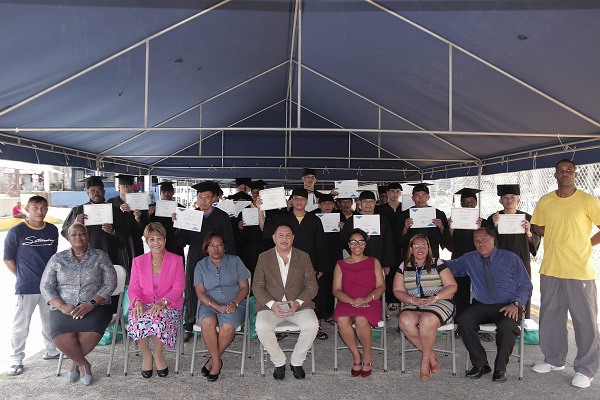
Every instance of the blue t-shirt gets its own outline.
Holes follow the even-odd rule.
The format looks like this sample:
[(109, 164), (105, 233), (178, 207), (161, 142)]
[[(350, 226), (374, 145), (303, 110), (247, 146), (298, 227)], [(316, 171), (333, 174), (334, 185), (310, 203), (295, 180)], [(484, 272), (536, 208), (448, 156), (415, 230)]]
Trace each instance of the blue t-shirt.
[(53, 254), (57, 253), (58, 239), (58, 231), (57, 227), (51, 224), (45, 223), (42, 228), (35, 228), (29, 225), (24, 221), (9, 230), (4, 243), (4, 261), (14, 260), (16, 264), (16, 283), (15, 290), (16, 294), (40, 294), (40, 282), (42, 275), (47, 263)]

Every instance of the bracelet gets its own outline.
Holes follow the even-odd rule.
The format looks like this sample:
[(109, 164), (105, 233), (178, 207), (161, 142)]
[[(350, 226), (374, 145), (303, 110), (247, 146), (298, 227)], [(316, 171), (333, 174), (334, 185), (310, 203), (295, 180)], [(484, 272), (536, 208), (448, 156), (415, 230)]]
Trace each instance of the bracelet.
[(211, 302), (209, 299), (208, 306), (212, 308)]
[(237, 306), (235, 307), (238, 308), (239, 307), (239, 303), (238, 303), (234, 301), (233, 303)]
[(375, 297), (373, 293), (371, 293), (372, 301), (375, 300)]

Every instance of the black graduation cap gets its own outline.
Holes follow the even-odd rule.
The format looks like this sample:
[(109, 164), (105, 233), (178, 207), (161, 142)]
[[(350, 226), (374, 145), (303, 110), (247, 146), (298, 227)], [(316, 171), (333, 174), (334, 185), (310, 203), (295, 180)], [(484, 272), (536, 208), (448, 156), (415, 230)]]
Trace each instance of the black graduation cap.
[(245, 185), (250, 185), (251, 179), (252, 178), (235, 178), (235, 182), (236, 186)]
[(454, 194), (457, 195), (461, 195), (461, 200), (465, 198), (469, 198), (469, 197), (473, 198), (477, 198), (477, 193), (479, 193), (483, 190), (478, 189), (468, 188), (463, 188), (461, 189)]
[(400, 183), (394, 182), (388, 184), (386, 190), (399, 189), (402, 191), (403, 189)]
[(196, 184), (191, 187), (199, 192), (212, 192), (214, 195), (219, 196), (223, 194), (223, 193), (219, 186), (217, 182), (208, 180), (209, 181), (204, 181)]
[(160, 188), (160, 191), (163, 192), (168, 192), (166, 191), (174, 192), (175, 190), (173, 184), (173, 182), (169, 181), (165, 181), (157, 184)]
[(320, 203), (325, 202), (334, 202), (334, 197), (330, 194), (321, 194), (318, 198), (318, 202)]
[(385, 186), (378, 185), (378, 192), (381, 193), (386, 193), (387, 189), (387, 187)]
[(502, 196), (508, 194), (520, 195), (520, 185), (518, 184), (504, 184), (502, 185), (497, 185), (497, 194), (498, 196)]
[(290, 199), (296, 196), (304, 197), (304, 198), (308, 199), (308, 193), (307, 189), (301, 188), (294, 188), (292, 192), (290, 198)]
[(361, 191), (359, 196), (359, 200), (365, 200), (369, 199), (376, 200), (376, 196), (374, 192), (369, 190), (363, 190), (365, 191)]
[(429, 190), (428, 186), (432, 186), (434, 184), (422, 182), (420, 183), (414, 184), (410, 184), (408, 185), (413, 186), (412, 194), (414, 195), (415, 193), (419, 191), (423, 191), (427, 193), (428, 194), (430, 193)]
[(316, 177), (316, 171), (314, 169), (308, 168), (304, 168), (304, 170), (302, 176), (303, 177), (307, 175), (312, 175)]
[(85, 187), (88, 188), (93, 186), (97, 186), (104, 187), (104, 185), (103, 180), (107, 178), (100, 176), (90, 176), (80, 180), (79, 182), (85, 182)]
[(118, 174), (120, 175), (115, 175), (115, 178), (117, 178), (119, 183), (119, 185), (133, 185), (134, 183), (134, 176), (125, 174)]
[(238, 192), (234, 194), (229, 196), (228, 199), (236, 201), (252, 201), (252, 197), (248, 194), (244, 192)]
[(266, 187), (267, 183), (264, 181), (260, 179), (259, 180), (253, 181), (251, 181), (249, 185), (251, 189), (252, 190), (257, 189), (262, 190)]

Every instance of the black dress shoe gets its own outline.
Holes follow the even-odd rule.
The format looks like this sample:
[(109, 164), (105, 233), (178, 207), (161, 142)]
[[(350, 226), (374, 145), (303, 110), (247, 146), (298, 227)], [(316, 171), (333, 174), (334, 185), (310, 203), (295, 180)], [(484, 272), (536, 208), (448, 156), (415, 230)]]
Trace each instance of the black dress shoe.
[(205, 377), (207, 377), (209, 375), (209, 371), (206, 367), (206, 365), (210, 362), (211, 358), (209, 358), (202, 368), (201, 371), (201, 375)]
[(157, 369), (157, 375), (160, 377), (166, 377), (168, 375), (169, 371), (168, 367), (165, 367), (167, 368), (161, 370)]
[(186, 343), (190, 341), (193, 337), (194, 336), (193, 332), (185, 330), (183, 334), (183, 341)]
[(222, 360), (219, 360), (221, 364), (219, 371), (217, 374), (213, 374), (215, 375), (209, 373), (207, 376), (207, 380), (210, 382), (213, 382), (217, 380), (220, 374), (221, 370), (223, 366), (223, 364)]
[(152, 377), (153, 373), (153, 372), (152, 368), (151, 370), (141, 370), (141, 373), (142, 377), (147, 379)]
[(474, 379), (479, 379), (483, 375), (491, 372), (491, 368), (487, 363), (485, 366), (479, 367), (474, 366), (471, 370), (466, 373), (465, 376)]
[(275, 380), (283, 380), (285, 377), (285, 365), (283, 366), (275, 367), (274, 369), (273, 376)]
[(492, 380), (496, 382), (506, 382), (507, 380), (507, 374), (505, 370), (499, 370), (501, 371), (495, 370), (493, 374)]
[(305, 379), (305, 372), (302, 366), (296, 366), (290, 365), (291, 369), (293, 373), (294, 378), (299, 379)]

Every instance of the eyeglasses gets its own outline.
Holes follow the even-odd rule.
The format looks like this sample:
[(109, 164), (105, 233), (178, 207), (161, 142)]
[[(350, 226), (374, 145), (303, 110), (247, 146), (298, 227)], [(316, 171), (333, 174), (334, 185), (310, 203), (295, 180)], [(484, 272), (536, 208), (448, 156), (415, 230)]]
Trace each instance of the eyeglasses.
[(429, 247), (428, 244), (413, 244), (412, 247), (414, 249), (427, 249)]
[(364, 246), (366, 245), (366, 241), (364, 240), (358, 240), (352, 239), (347, 243), (352, 246)]
[(212, 244), (212, 243), (208, 245), (208, 247), (213, 248), (219, 248), (224, 247), (224, 243), (220, 243)]

